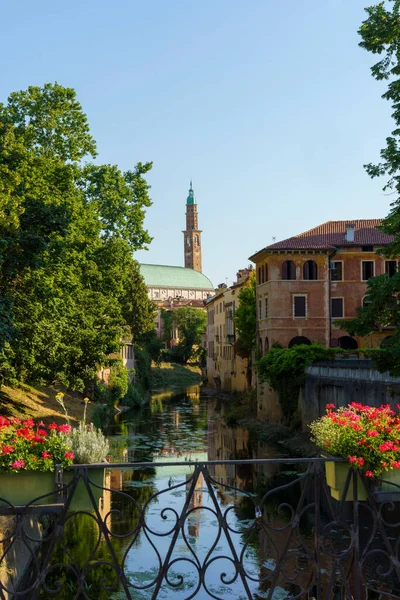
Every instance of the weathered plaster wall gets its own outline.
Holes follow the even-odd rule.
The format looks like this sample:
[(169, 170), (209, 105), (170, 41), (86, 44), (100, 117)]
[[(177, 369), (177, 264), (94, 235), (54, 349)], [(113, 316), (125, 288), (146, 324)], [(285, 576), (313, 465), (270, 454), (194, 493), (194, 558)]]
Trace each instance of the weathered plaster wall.
[(354, 401), (373, 406), (378, 406), (382, 404), (390, 404), (394, 406), (400, 402), (400, 378), (394, 378), (386, 373), (380, 373), (373, 368), (370, 360), (361, 360), (349, 359), (347, 360), (326, 361), (309, 367), (305, 387), (300, 394), (299, 406), (302, 417), (303, 429), (307, 430), (307, 425), (324, 414), (326, 404), (331, 403), (337, 406), (344, 406)]

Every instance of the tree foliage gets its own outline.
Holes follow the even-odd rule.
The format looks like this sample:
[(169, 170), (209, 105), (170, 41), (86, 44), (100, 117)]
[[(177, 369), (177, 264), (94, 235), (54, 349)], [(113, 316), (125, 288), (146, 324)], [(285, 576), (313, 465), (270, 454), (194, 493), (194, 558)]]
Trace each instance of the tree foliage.
[(48, 382), (57, 379), (76, 389), (81, 389), (94, 375), (99, 364), (107, 364), (110, 354), (119, 351), (121, 338), (129, 332), (142, 336), (153, 327), (153, 310), (137, 265), (132, 253), (152, 241), (143, 224), (146, 207), (150, 206), (149, 187), (144, 177), (151, 168), (151, 163), (138, 163), (131, 171), (121, 172), (116, 165), (96, 165), (86, 161), (96, 158), (96, 144), (90, 133), (88, 122), (74, 91), (56, 84), (47, 84), (42, 87), (30, 87), (24, 91), (12, 93), (5, 104), (0, 104), (0, 362), (3, 378), (34, 379)]
[(172, 318), (171, 327), (178, 329), (179, 335), (179, 343), (171, 349), (171, 359), (180, 362), (186, 363), (190, 359), (196, 355), (201, 347), (202, 337), (206, 328), (206, 314), (204, 310), (200, 308), (190, 307), (183, 306), (172, 312)]
[(241, 356), (250, 357), (256, 346), (256, 278), (255, 271), (253, 271), (241, 289), (238, 295), (238, 299), (239, 305), (236, 311), (234, 320), (238, 338), (236, 350)]
[[(396, 196), (388, 216), (383, 220), (381, 229), (387, 234), (394, 236), (393, 241), (378, 252), (388, 258), (400, 256), (400, 0), (392, 0), (387, 3), (383, 2), (367, 8), (367, 19), (362, 23), (359, 33), (362, 39), (359, 45), (368, 51), (381, 57), (371, 68), (372, 76), (378, 81), (388, 81), (387, 89), (382, 97), (391, 103), (394, 129), (386, 139), (386, 145), (380, 152), (381, 161), (377, 164), (365, 164), (366, 171), (373, 178), (385, 175), (387, 179), (383, 189), (392, 193)], [(395, 299), (400, 291), (400, 272), (391, 278), (385, 275), (371, 279), (368, 283), (368, 292), (365, 304), (359, 311), (357, 319), (345, 322), (340, 322), (340, 326), (351, 335), (357, 334), (363, 336), (389, 326), (395, 328), (390, 330), (391, 341), (374, 360), (379, 370), (389, 371), (394, 375), (400, 375), (400, 347), (399, 308)]]

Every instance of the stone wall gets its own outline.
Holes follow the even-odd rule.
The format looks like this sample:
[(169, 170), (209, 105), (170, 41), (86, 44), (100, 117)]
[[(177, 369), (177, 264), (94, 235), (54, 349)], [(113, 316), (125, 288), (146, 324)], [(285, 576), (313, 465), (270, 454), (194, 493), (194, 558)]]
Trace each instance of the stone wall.
[(380, 373), (372, 368), (371, 360), (350, 358), (338, 360), (321, 362), (307, 368), (306, 386), (301, 392), (299, 400), (299, 406), (302, 417), (303, 429), (306, 430), (308, 424), (324, 414), (326, 404), (331, 403), (337, 406), (344, 406), (354, 401), (373, 406), (378, 406), (382, 404), (389, 404), (394, 405), (400, 402), (400, 378), (393, 378), (387, 373)]

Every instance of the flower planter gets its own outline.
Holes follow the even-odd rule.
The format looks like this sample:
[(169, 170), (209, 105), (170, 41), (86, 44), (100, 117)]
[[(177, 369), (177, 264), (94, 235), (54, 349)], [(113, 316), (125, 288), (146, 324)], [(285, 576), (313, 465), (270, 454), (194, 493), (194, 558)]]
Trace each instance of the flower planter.
[[(57, 502), (56, 491), (55, 472), (25, 471), (21, 471), (14, 473), (0, 473), (0, 497), (9, 502), (15, 506), (24, 506), (28, 504), (32, 504), (35, 499), (34, 504), (52, 504)], [(36, 500), (39, 497), (47, 494), (43, 499)]]
[[(80, 477), (69, 506), (69, 509), (73, 511), (93, 511), (95, 510), (89, 495), (88, 490), (81, 476)], [(100, 468), (96, 469), (88, 469), (87, 473), (90, 480), (95, 484), (102, 487), (105, 487), (105, 468)], [(64, 470), (63, 477), (64, 483), (69, 485), (68, 490), (64, 493), (68, 495), (72, 488), (72, 484), (76, 471), (70, 470)], [(98, 508), (101, 499), (106, 492), (102, 489), (95, 487), (95, 485), (90, 485), (94, 498)]]
[(381, 476), (382, 482), (381, 481), (380, 491), (384, 493), (400, 493), (400, 469), (390, 469), (388, 472), (384, 471)]
[[(326, 480), (331, 492), (332, 497), (337, 500), (341, 500), (343, 496), (343, 493), (348, 475), (350, 470), (350, 465), (346, 462), (340, 462), (326, 461), (325, 466)], [(363, 483), (357, 473), (357, 493), (359, 501), (364, 501), (367, 499), (368, 495)], [(345, 501), (353, 501), (353, 480), (351, 477), (346, 496)]]

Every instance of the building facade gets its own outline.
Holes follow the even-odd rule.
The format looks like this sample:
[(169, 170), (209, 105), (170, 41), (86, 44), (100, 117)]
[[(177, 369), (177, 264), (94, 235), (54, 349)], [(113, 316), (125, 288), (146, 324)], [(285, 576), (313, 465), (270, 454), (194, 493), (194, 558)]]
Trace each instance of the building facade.
[(241, 357), (235, 352), (236, 332), (234, 321), (235, 313), (239, 305), (238, 295), (251, 270), (245, 269), (238, 272), (237, 282), (230, 287), (223, 284), (219, 286), (217, 294), (213, 297), (206, 301), (207, 319), (207, 330), (206, 334), (207, 344), (207, 379), (209, 384), (228, 392), (244, 392), (247, 386), (246, 372), (248, 365), (248, 360)]
[(335, 325), (337, 319), (354, 319), (357, 315), (357, 310), (365, 300), (368, 278), (386, 273), (391, 277), (398, 268), (397, 260), (388, 260), (375, 254), (376, 250), (391, 242), (392, 238), (378, 229), (381, 220), (359, 220), (351, 223), (344, 221), (328, 222), (299, 235), (263, 248), (249, 258), (256, 264), (257, 282), (257, 331), (259, 351), (262, 355), (274, 342), (278, 342), (285, 348), (301, 343), (310, 344), (315, 341), (323, 344), (327, 347), (341, 347), (346, 350), (367, 347), (378, 347), (382, 340), (390, 336), (390, 330), (377, 331), (364, 338), (350, 337)]

